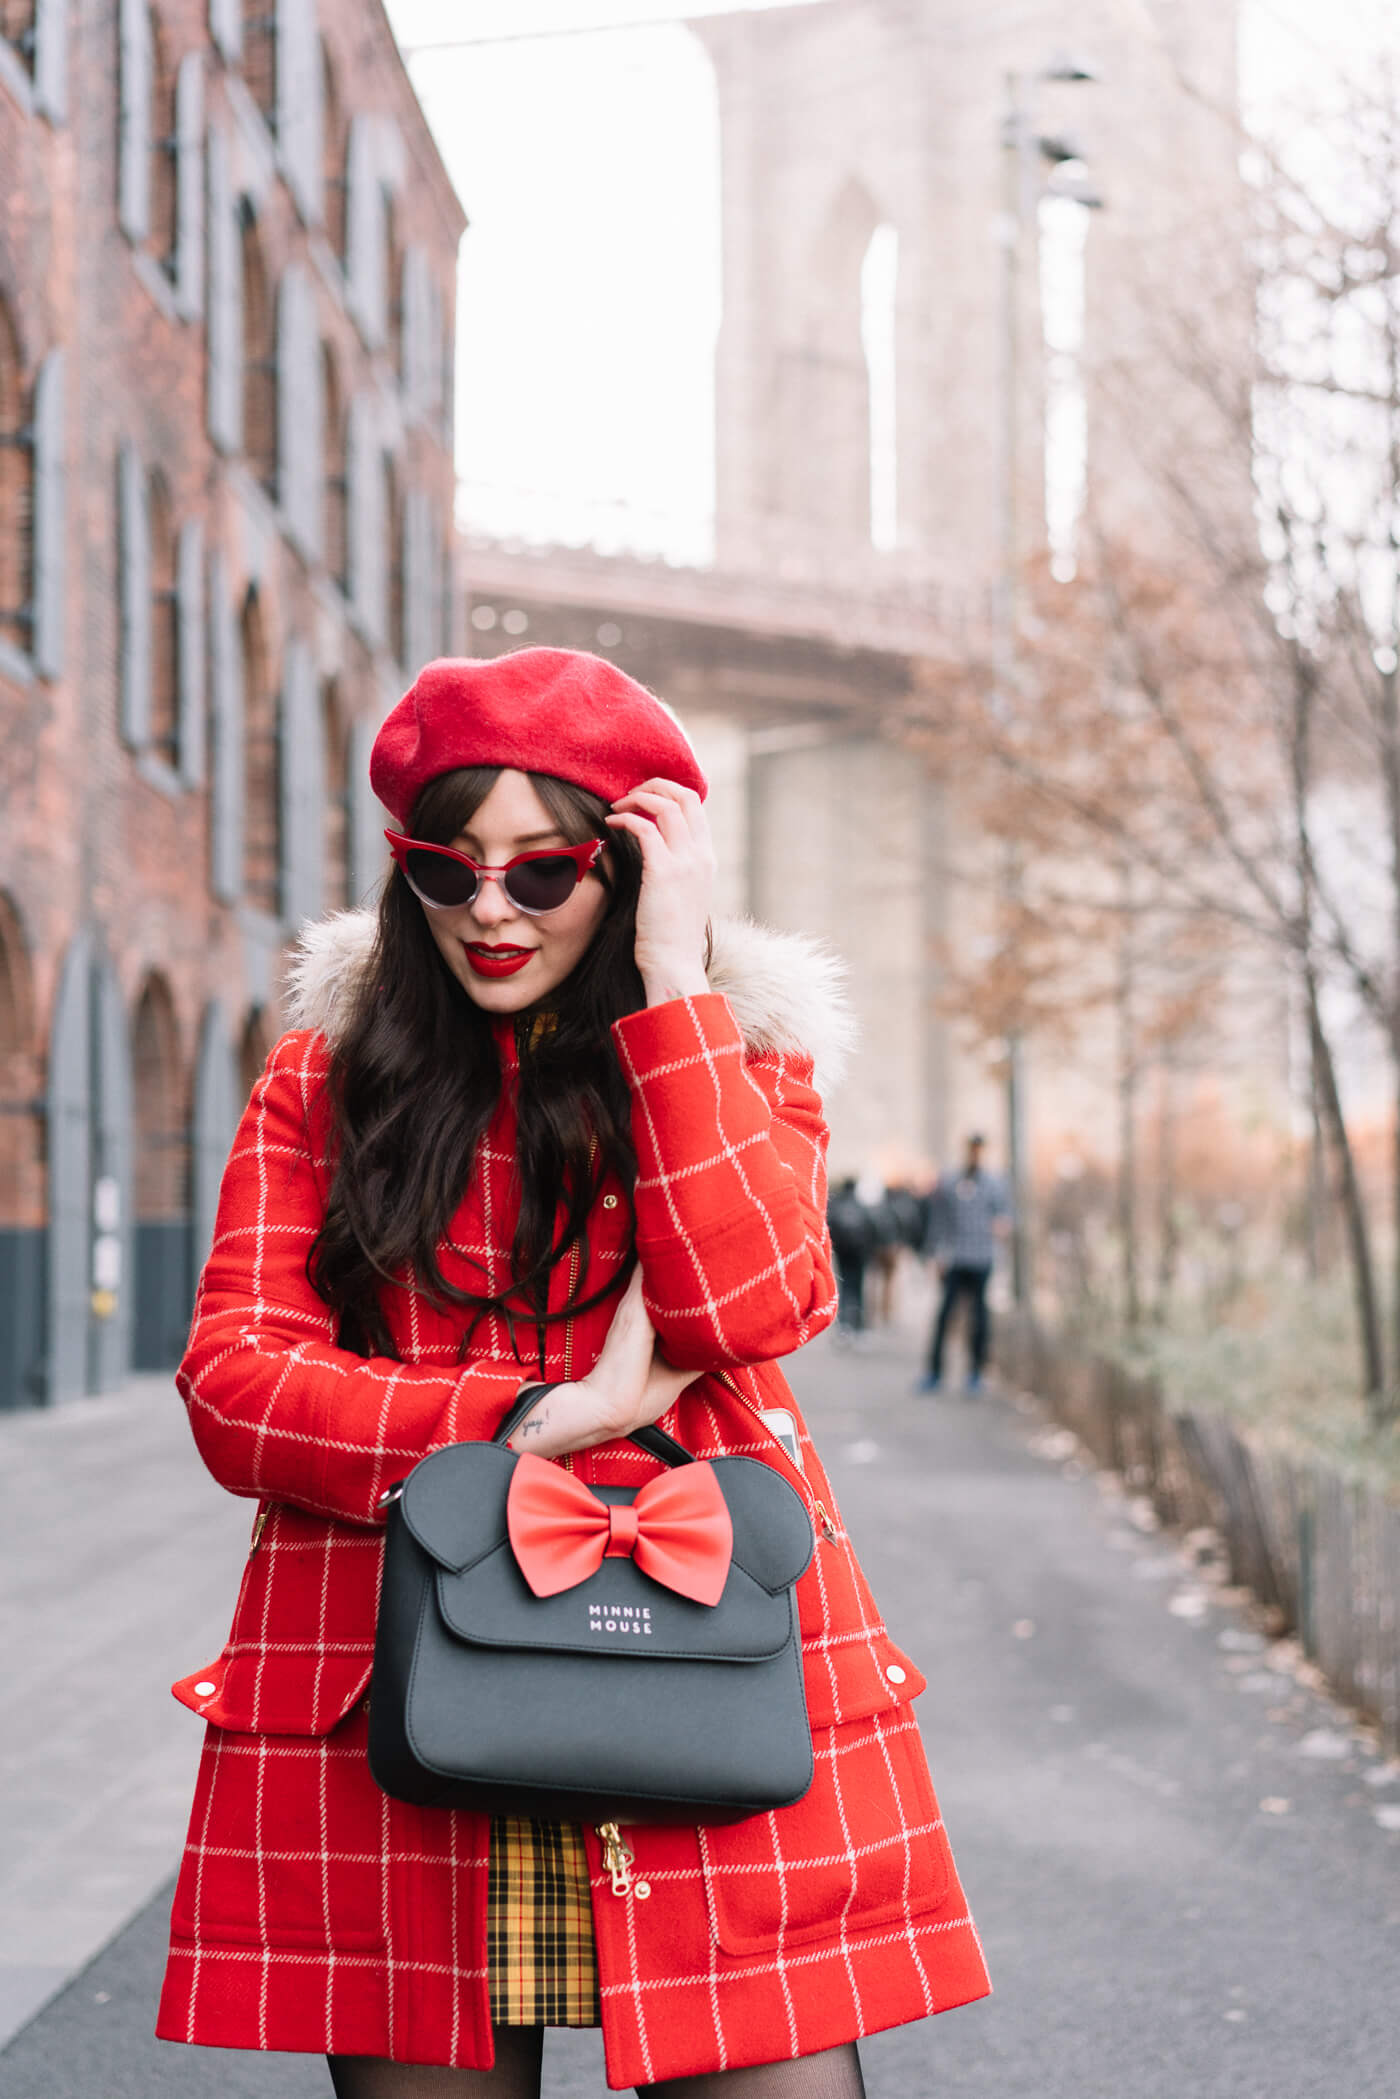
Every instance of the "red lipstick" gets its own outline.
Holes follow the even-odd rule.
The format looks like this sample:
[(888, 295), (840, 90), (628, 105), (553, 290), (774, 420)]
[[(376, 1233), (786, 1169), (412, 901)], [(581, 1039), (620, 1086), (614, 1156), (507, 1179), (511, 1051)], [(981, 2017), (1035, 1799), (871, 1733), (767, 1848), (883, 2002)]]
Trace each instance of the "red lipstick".
[(464, 951), (470, 966), (476, 974), (489, 978), (503, 978), (515, 974), (531, 960), (537, 950), (506, 945), (490, 945), (463, 943)]

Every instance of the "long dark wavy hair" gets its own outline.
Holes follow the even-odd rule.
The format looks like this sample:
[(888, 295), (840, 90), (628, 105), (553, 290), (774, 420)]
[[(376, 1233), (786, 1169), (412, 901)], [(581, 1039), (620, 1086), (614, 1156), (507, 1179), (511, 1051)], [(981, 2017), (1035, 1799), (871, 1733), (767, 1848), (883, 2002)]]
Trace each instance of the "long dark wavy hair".
[[(613, 1172), (630, 1195), (636, 1174), (627, 1093), (608, 1032), (613, 1021), (646, 1004), (633, 950), (642, 861), (635, 839), (606, 829), (607, 804), (573, 784), (532, 772), (535, 791), (570, 844), (606, 836), (609, 850), (595, 872), (608, 891), (606, 914), (576, 968), (537, 1006), (514, 1017), (519, 1054), (517, 1148), (520, 1201), (508, 1286), (496, 1293), (459, 1288), (444, 1276), (438, 1257), (500, 1095), (501, 1069), (489, 1018), (452, 975), (434, 941), (422, 907), (395, 866), (381, 894), (376, 939), (329, 1069), (329, 1095), (333, 1116), (333, 1175), (324, 1222), (307, 1259), (308, 1280), (336, 1317), (341, 1345), (363, 1354), (398, 1355), (384, 1308), (384, 1292), (415, 1286), (441, 1309), (470, 1309), (463, 1354), (481, 1317), (502, 1312), (520, 1355), (516, 1321), (527, 1320), (542, 1365), (547, 1324), (587, 1309), (608, 1293), (580, 1294), (587, 1271), (587, 1219), (605, 1174)], [(415, 802), (408, 829), (424, 841), (448, 845), (464, 830), (500, 775), (497, 767), (452, 770), (428, 783)], [(569, 1304), (548, 1312), (550, 1271), (576, 1247), (583, 1254)]]

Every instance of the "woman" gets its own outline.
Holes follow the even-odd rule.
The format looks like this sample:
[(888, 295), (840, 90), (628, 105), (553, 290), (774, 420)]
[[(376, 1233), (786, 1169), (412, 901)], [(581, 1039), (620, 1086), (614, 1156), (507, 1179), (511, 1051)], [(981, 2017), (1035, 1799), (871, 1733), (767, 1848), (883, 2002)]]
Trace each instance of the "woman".
[[(305, 935), (293, 995), (298, 1027), (274, 1048), (236, 1136), (179, 1384), (202, 1455), (223, 1486), (258, 1500), (250, 1553), (225, 1653), (175, 1690), (209, 1725), (179, 1886), (158, 2033), (198, 2044), (325, 2052), (339, 2099), (536, 2094), (544, 2025), (602, 2023), (610, 2086), (643, 2092), (858, 2099), (858, 2035), (965, 2002), (988, 1988), (910, 1710), (924, 1680), (886, 1636), (777, 1361), (829, 1325), (836, 1308), (823, 1221), (825, 1138), (810, 1049), (841, 1037), (828, 966), (808, 944), (745, 927), (707, 931), (713, 862), (697, 762), (667, 709), (612, 666), (575, 652), (533, 649), (495, 660), (430, 663), (386, 721), (372, 752), (371, 783), (400, 826), (378, 914), (344, 913)], [(491, 1435), (524, 1384), (557, 1379), (512, 1442), (572, 1466), (584, 1482), (640, 1485), (658, 1466), (626, 1435), (658, 1418), (698, 1455), (757, 1455), (802, 1493), (818, 1542), (798, 1593), (817, 1778), (798, 1805), (722, 1828), (628, 1828), (621, 1859), (596, 1830), (411, 1807), (378, 1791), (365, 1755), (384, 1489), (442, 1444)], [(796, 1465), (765, 1418), (778, 1406), (797, 1419)]]

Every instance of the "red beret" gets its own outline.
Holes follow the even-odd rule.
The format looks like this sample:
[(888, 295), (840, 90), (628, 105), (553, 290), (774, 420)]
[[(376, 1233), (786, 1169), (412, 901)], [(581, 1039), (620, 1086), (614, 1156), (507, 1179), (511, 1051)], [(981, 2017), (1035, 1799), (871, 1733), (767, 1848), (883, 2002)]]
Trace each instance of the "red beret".
[(648, 691), (607, 661), (584, 652), (535, 647), (488, 659), (438, 659), (427, 664), (379, 729), (369, 761), (373, 791), (401, 825), (407, 825), (418, 792), (433, 778), (460, 767), (495, 766), (547, 774), (571, 782), (612, 804), (649, 777), (665, 777), (705, 795), (708, 786), (687, 740), (672, 714)]

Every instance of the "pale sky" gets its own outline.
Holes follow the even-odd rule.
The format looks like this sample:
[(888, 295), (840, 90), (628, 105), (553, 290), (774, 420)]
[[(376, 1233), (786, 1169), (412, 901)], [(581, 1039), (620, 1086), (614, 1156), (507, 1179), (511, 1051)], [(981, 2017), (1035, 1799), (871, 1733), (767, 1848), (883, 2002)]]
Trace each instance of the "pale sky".
[[(710, 61), (666, 0), (387, 0), (391, 21), (471, 224), (463, 245), (458, 316), (458, 448), (462, 523), (495, 532), (657, 552), (680, 562), (707, 558), (713, 511), (713, 352), (720, 307), (718, 141)], [(1246, 88), (1264, 104), (1287, 95), (1348, 56), (1397, 38), (1396, 0), (1246, 0), (1241, 56)], [(643, 26), (548, 38), (537, 31), (627, 22)], [(689, 16), (730, 11), (713, 0), (691, 0)]]

